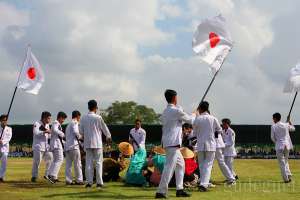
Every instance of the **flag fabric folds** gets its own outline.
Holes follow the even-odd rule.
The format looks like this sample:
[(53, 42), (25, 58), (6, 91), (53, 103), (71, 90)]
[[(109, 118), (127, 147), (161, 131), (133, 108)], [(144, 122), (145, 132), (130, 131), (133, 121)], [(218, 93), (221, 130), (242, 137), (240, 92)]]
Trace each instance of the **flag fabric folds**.
[(28, 93), (37, 95), (44, 81), (44, 74), (38, 61), (34, 55), (31, 51), (31, 47), (29, 46), (27, 50), (26, 57), (24, 62), (22, 68), (18, 81), (18, 83), (17, 87), (22, 89), (26, 92)]
[(297, 64), (297, 65), (290, 70), (290, 73), (288, 79), (285, 84), (283, 92), (288, 93), (296, 92), (300, 91), (300, 63)]
[(209, 64), (211, 69), (215, 72), (218, 71), (224, 60), (233, 46), (233, 42), (230, 34), (226, 26), (226, 20), (221, 14), (212, 18), (203, 20), (198, 26), (196, 31), (194, 34), (192, 44), (193, 51), (198, 55), (199, 55), (202, 60)]

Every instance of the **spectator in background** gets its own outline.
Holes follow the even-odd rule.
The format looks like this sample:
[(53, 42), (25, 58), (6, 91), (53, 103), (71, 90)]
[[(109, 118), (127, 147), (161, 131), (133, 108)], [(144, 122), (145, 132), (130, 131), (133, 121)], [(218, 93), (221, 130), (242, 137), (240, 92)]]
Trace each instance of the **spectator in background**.
[(288, 119), (288, 123), (285, 123), (281, 122), (281, 117), (280, 113), (277, 113), (273, 114), (273, 121), (274, 123), (271, 128), (271, 139), (275, 144), (276, 153), (281, 172), (282, 177), (285, 183), (288, 183), (292, 181), (292, 174), (290, 170), (288, 161), (289, 155), (289, 151), (293, 149), (293, 147), (290, 136), (289, 132), (295, 131), (295, 127), (292, 124), (289, 118)]
[(7, 126), (7, 122), (8, 118), (7, 115), (1, 115), (0, 118), (0, 159), (1, 163), (0, 172), (0, 182), (4, 182), (4, 179), (6, 171), (7, 164), (7, 160), (9, 149), (9, 143), (12, 137), (12, 128)]
[(130, 142), (133, 146), (135, 152), (140, 148), (144, 148), (145, 150), (146, 133), (146, 131), (142, 128), (141, 127), (141, 121), (140, 119), (136, 119), (135, 122), (135, 127), (130, 130), (129, 137), (129, 144)]
[(50, 165), (52, 161), (53, 155), (52, 157), (52, 152), (50, 152), (50, 144), (51, 132), (49, 124), (51, 123), (51, 113), (47, 111), (43, 111), (41, 115), (41, 120), (34, 123), (33, 128), (33, 142), (32, 146), (33, 152), (33, 157), (32, 176), (31, 181), (36, 183), (38, 176), (38, 172), (41, 160), (43, 159), (46, 165), (45, 174), (43, 178), (48, 179)]

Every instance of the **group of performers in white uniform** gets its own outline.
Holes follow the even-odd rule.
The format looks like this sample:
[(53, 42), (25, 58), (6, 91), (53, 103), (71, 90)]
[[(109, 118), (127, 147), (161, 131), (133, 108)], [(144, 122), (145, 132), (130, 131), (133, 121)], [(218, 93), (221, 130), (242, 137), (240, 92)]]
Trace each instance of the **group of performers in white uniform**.
[[(235, 148), (235, 133), (230, 126), (231, 124), (230, 119), (224, 118), (220, 124), (217, 118), (212, 115), (209, 110), (209, 103), (205, 101), (201, 102), (195, 112), (191, 114), (187, 114), (177, 103), (177, 93), (173, 90), (166, 90), (164, 95), (168, 105), (161, 115), (162, 131), (162, 137), (161, 144), (165, 153), (165, 160), (164, 165), (161, 169), (161, 174), (158, 187), (155, 198), (167, 198), (168, 186), (175, 171), (176, 193), (176, 197), (189, 197), (190, 195), (184, 189), (184, 180), (186, 168), (191, 166), (185, 166), (187, 162), (184, 152), (187, 151), (181, 146), (186, 146), (197, 155), (197, 158), (191, 157), (194, 162), (198, 161), (199, 172), (198, 188), (202, 193), (215, 186), (211, 183), (211, 172), (215, 158), (228, 185), (234, 185), (238, 177), (234, 170), (233, 164), (234, 158), (237, 154)], [(37, 182), (40, 163), (44, 160), (46, 167), (44, 178), (52, 183), (58, 182), (58, 175), (63, 162), (64, 156), (66, 160), (65, 179), (67, 185), (84, 185), (91, 188), (95, 182), (97, 188), (102, 188), (104, 184), (102, 179), (103, 167), (103, 151), (102, 134), (105, 136), (107, 145), (112, 143), (111, 134), (107, 126), (101, 116), (97, 114), (98, 107), (96, 100), (89, 100), (88, 105), (89, 113), (81, 117), (80, 111), (72, 111), (72, 120), (67, 126), (65, 132), (63, 132), (62, 125), (68, 116), (63, 112), (59, 112), (55, 121), (51, 122), (51, 113), (46, 111), (42, 113), (40, 120), (34, 123), (33, 128), (33, 154), (32, 175), (31, 182)], [(291, 182), (292, 175), (288, 163), (289, 151), (293, 148), (289, 132), (295, 131), (295, 127), (290, 122), (286, 123), (281, 122), (281, 116), (278, 112), (273, 115), (274, 123), (271, 128), (271, 138), (274, 143), (282, 177), (285, 183)], [(0, 115), (1, 124), (0, 129), (0, 156), (1, 160), (0, 175), (0, 182), (4, 182), (9, 148), (9, 142), (12, 136), (12, 130), (7, 124), (7, 115)], [(141, 128), (141, 120), (136, 120), (135, 127), (129, 132), (129, 141), (137, 153), (139, 149), (145, 149), (146, 131)], [(85, 179), (83, 174), (80, 149), (84, 149), (85, 155)], [(75, 178), (72, 177), (72, 165), (74, 165), (74, 170)]]

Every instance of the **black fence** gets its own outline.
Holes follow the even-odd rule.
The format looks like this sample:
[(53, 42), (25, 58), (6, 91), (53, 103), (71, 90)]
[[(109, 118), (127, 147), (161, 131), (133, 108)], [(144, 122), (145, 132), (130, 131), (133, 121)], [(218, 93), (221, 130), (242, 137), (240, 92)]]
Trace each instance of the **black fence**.
[[(272, 144), (270, 137), (270, 125), (235, 125), (232, 127), (236, 133), (236, 143), (242, 145), (256, 144), (259, 145), (267, 145)], [(32, 144), (32, 125), (12, 125), (13, 135), (11, 143), (14, 144)], [(134, 127), (131, 125), (108, 125), (109, 129), (112, 135), (113, 141), (117, 143), (128, 140), (128, 136), (130, 129)], [(147, 143), (159, 143), (161, 139), (161, 135), (162, 133), (161, 129), (161, 125), (144, 125), (143, 127), (147, 133)], [(296, 126), (296, 132), (291, 133), (291, 137), (294, 144), (300, 144), (300, 126)]]

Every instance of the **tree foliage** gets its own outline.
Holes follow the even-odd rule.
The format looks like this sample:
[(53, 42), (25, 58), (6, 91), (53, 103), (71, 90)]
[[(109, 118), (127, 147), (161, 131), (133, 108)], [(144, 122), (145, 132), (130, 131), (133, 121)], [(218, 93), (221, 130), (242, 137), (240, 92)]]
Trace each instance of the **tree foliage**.
[(104, 111), (103, 116), (104, 120), (109, 124), (134, 124), (135, 120), (138, 119), (142, 120), (143, 125), (144, 124), (158, 124), (159, 122), (159, 115), (154, 111), (155, 110), (144, 105), (138, 105), (135, 101), (123, 102), (116, 101)]

